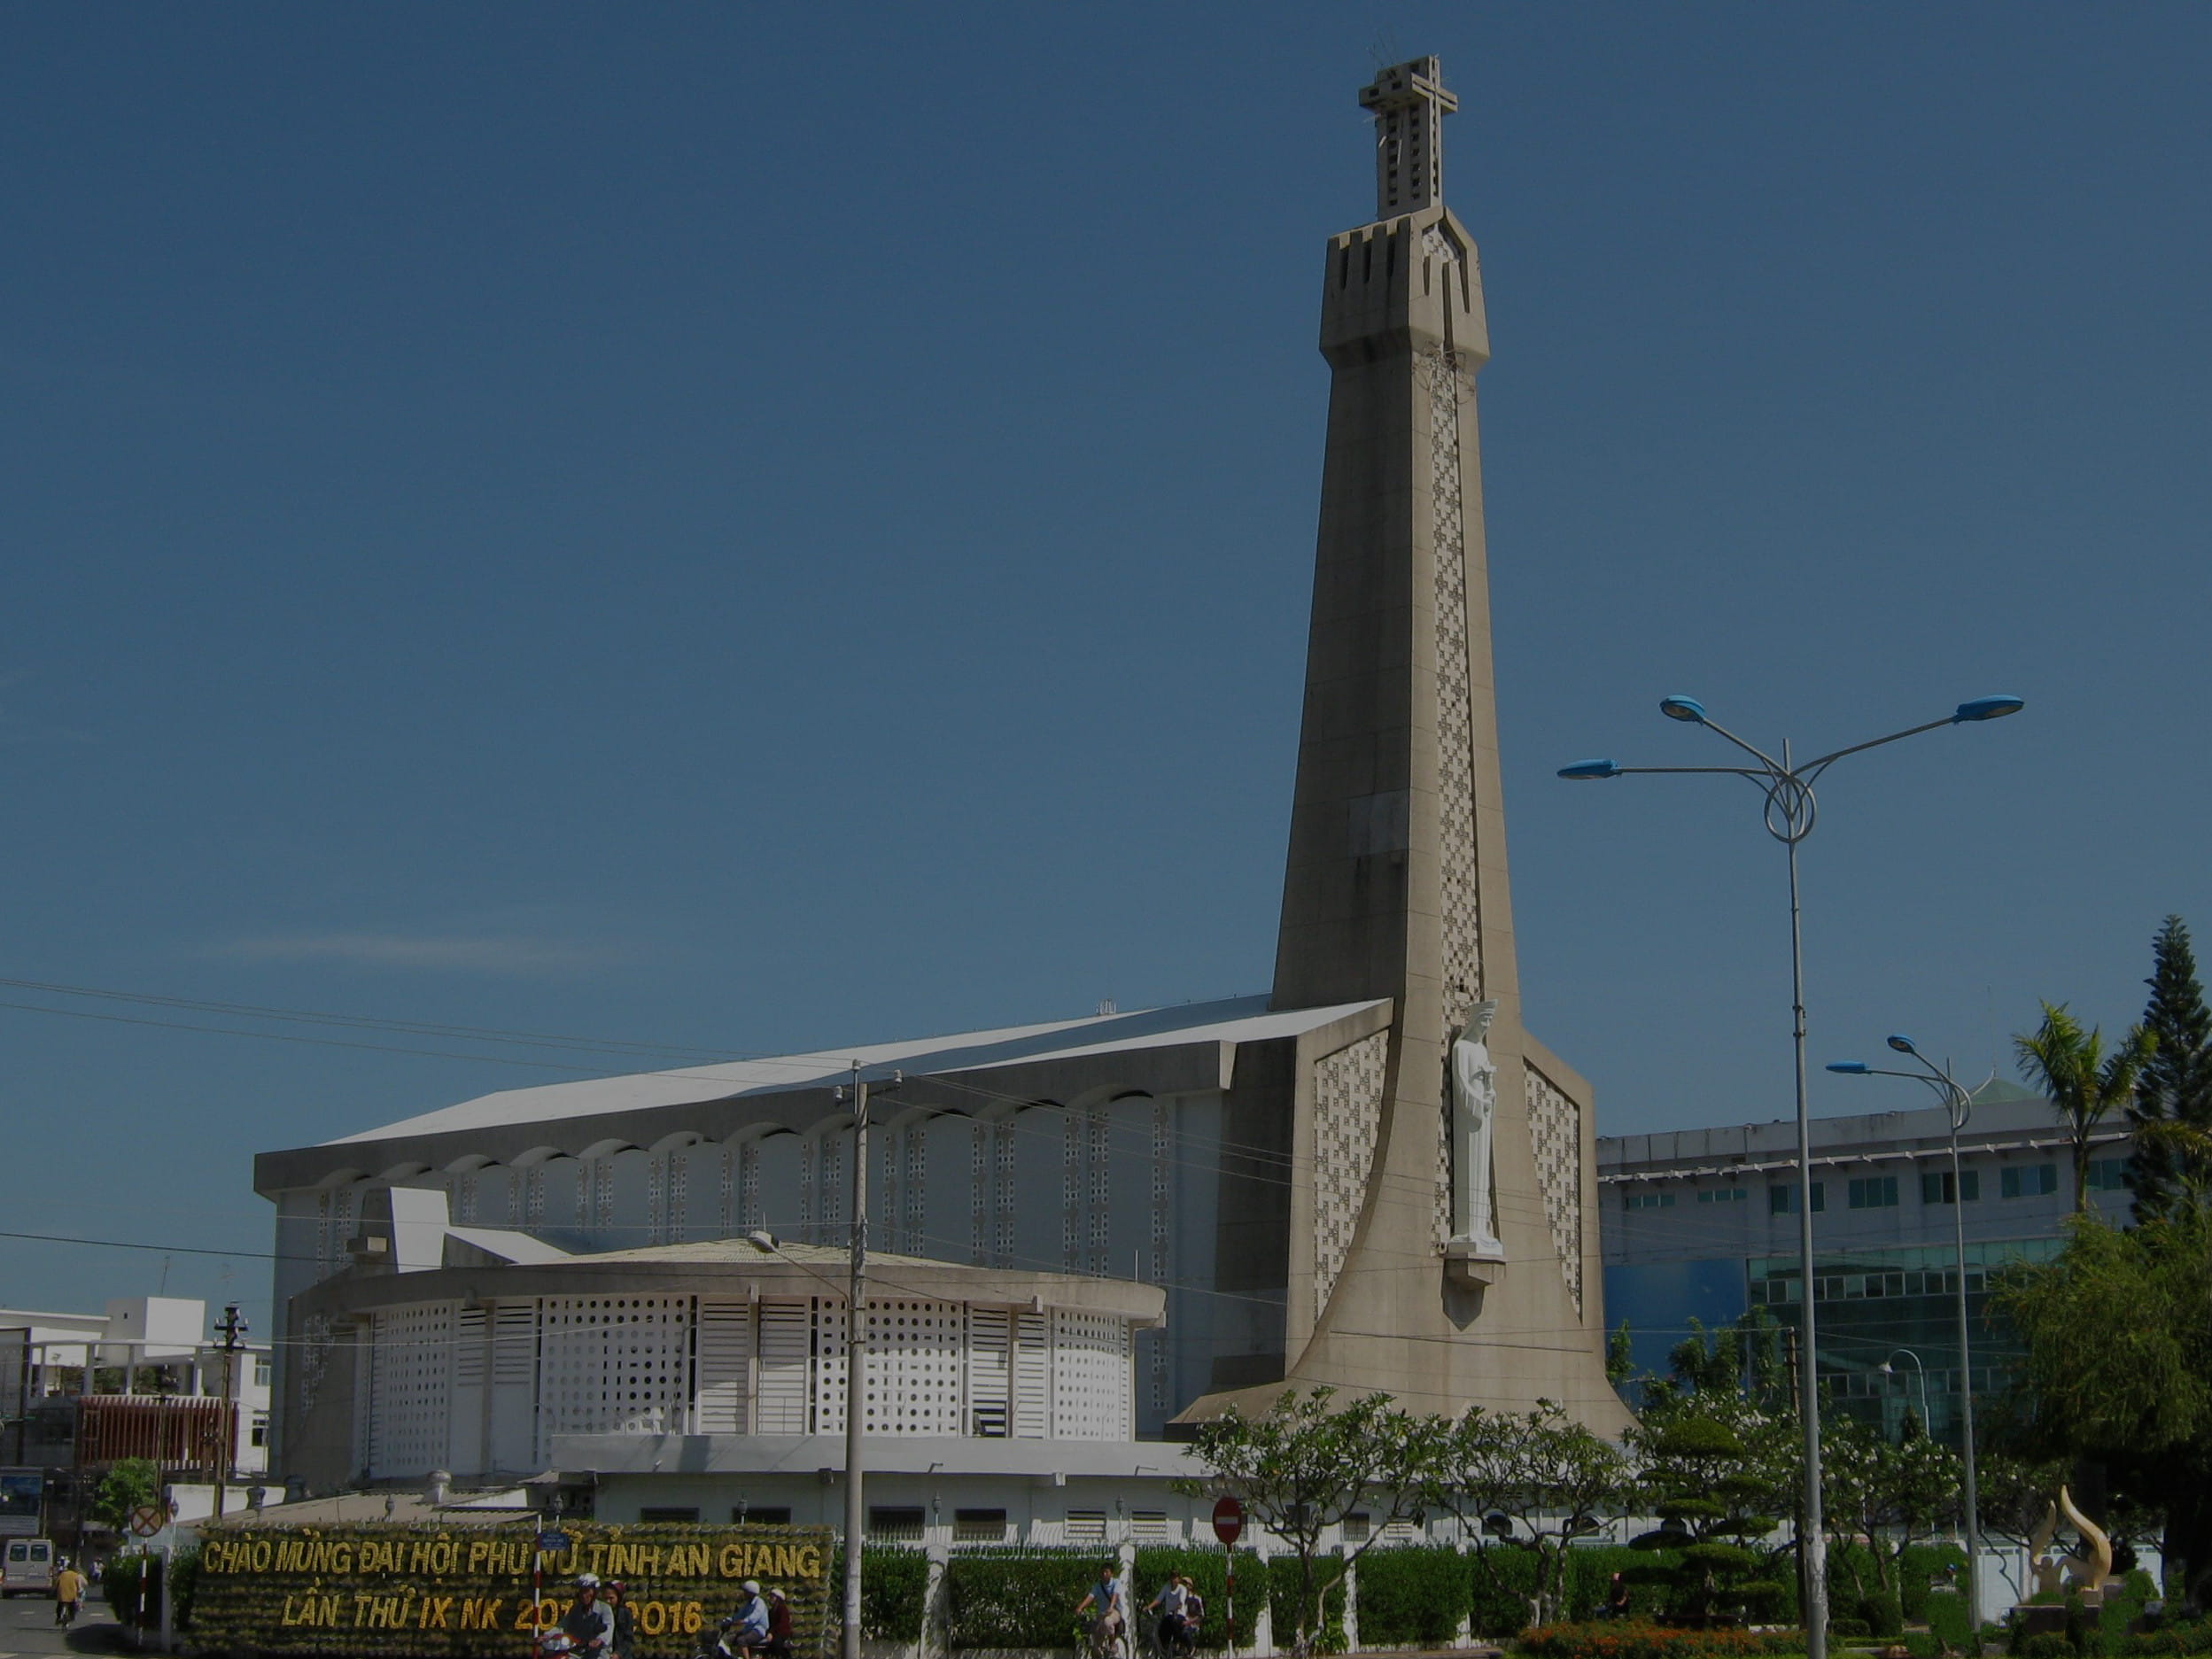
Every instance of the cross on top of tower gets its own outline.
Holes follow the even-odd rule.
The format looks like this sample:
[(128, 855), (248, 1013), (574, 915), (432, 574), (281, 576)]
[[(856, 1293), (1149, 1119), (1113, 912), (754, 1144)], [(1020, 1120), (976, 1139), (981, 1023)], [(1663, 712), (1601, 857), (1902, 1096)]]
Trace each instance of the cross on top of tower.
[(1384, 70), (1359, 94), (1360, 105), (1374, 113), (1377, 130), (1378, 220), (1393, 218), (1436, 205), (1441, 201), (1441, 119), (1457, 108), (1457, 99), (1441, 85), (1440, 59), (1429, 55)]

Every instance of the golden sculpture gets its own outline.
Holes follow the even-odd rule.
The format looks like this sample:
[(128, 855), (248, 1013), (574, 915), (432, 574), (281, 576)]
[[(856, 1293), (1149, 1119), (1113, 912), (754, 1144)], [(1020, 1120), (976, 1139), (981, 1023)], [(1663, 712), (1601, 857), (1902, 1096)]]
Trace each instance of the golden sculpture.
[[(2080, 1593), (2086, 1605), (2100, 1604), (2102, 1589), (2112, 1570), (2113, 1553), (2108, 1537), (2073, 1505), (2068, 1489), (2063, 1485), (2030, 1542), (2035, 1593), (2060, 1593), (2069, 1587)], [(2077, 1554), (2061, 1556), (2052, 1549), (2061, 1515), (2078, 1535), (2080, 1548)]]

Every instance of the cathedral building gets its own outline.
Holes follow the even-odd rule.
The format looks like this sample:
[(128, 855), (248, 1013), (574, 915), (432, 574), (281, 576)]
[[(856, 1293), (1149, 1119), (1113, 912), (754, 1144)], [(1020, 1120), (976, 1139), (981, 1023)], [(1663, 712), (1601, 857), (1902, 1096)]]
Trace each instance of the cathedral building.
[[(1095, 1309), (1125, 1373), (1127, 1407), (1106, 1408), (1114, 1438), (1153, 1440), (1233, 1403), (1261, 1408), (1287, 1386), (1389, 1392), (1424, 1412), (1556, 1401), (1603, 1432), (1626, 1422), (1605, 1376), (1592, 1099), (1587, 1083), (1522, 1027), (1501, 787), (1475, 394), (1489, 342), (1477, 246), (1443, 198), (1441, 125), (1455, 105), (1432, 57), (1387, 69), (1359, 95), (1377, 124), (1377, 213), (1323, 250), (1320, 345), (1332, 372), (1300, 738), (1272, 993), (1261, 996), (503, 1091), (256, 1160), (256, 1189), (276, 1206), (279, 1467), (341, 1348), (361, 1370), (348, 1409), (371, 1422), (376, 1375), (357, 1341), (398, 1292), (341, 1293), (325, 1282), (369, 1271), (434, 1274), (444, 1316), (515, 1320), (509, 1385), (542, 1399), (575, 1342), (519, 1341), (609, 1271), (633, 1294), (666, 1295), (691, 1335), (665, 1358), (661, 1426), (697, 1422), (702, 1393), (748, 1371), (706, 1357), (709, 1246), (760, 1231), (808, 1250), (840, 1249), (850, 1236), (856, 1083), (868, 1085), (867, 1217), (871, 1247), (934, 1264), (930, 1332), (960, 1350), (1024, 1306), (1079, 1307), (1075, 1279), (1139, 1281)], [(562, 1453), (517, 1429), (511, 1458), (457, 1417), (443, 1441), (420, 1396), (407, 1422), (432, 1462), (464, 1437), (485, 1473)], [(436, 1201), (435, 1259), (400, 1246), (400, 1215)], [(1051, 1414), (990, 1416), (985, 1436), (1052, 1438)], [(361, 1258), (372, 1214), (397, 1252), (381, 1269)], [(453, 1384), (408, 1372), (417, 1392)]]

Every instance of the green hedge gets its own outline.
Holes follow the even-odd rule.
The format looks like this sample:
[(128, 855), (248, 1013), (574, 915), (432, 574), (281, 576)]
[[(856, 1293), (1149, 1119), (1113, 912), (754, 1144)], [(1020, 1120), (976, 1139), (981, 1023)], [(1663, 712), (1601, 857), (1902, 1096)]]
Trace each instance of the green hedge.
[[(1200, 1547), (1152, 1546), (1137, 1548), (1130, 1587), (1132, 1608), (1140, 1610), (1164, 1589), (1171, 1575), (1188, 1575), (1204, 1602), (1205, 1612), (1197, 1637), (1200, 1650), (1222, 1650), (1228, 1646), (1225, 1551)], [(1249, 1648), (1259, 1607), (1265, 1601), (1269, 1579), (1265, 1564), (1255, 1553), (1248, 1549), (1237, 1551), (1238, 1646)]]
[(1358, 1626), (1362, 1646), (1417, 1644), (1432, 1647), (1451, 1643), (1469, 1609), (1471, 1583), (1463, 1557), (1449, 1547), (1405, 1547), (1371, 1549), (1359, 1558), (1356, 1568)]
[[(104, 1570), (101, 1591), (120, 1622), (128, 1628), (136, 1615), (140, 1576), (147, 1576), (144, 1618), (146, 1629), (158, 1628), (162, 1563), (159, 1555), (125, 1554), (112, 1557)], [(171, 1562), (175, 1605), (171, 1613), (174, 1629), (189, 1629), (198, 1570), (198, 1552), (196, 1547), (178, 1551)]]
[(945, 1574), (946, 1646), (952, 1649), (992, 1648), (1071, 1648), (1076, 1647), (1080, 1623), (1074, 1610), (1092, 1585), (1099, 1563), (1114, 1555), (1111, 1547), (1045, 1549), (1016, 1547), (961, 1553), (950, 1557)]
[[(1667, 1592), (1658, 1580), (1680, 1564), (1673, 1551), (1631, 1550), (1621, 1546), (1576, 1546), (1566, 1551), (1561, 1623), (1592, 1620), (1610, 1598), (1611, 1575), (1621, 1571), (1629, 1577), (1631, 1617), (1648, 1620), (1665, 1609)], [(1528, 1626), (1539, 1563), (1533, 1550), (1505, 1544), (1494, 1544), (1468, 1557), (1470, 1614), (1474, 1635), (1494, 1640), (1510, 1640)], [(1362, 1578), (1361, 1632), (1366, 1636), (1364, 1582)]]
[[(861, 1626), (866, 1638), (912, 1643), (920, 1640), (925, 1621), (928, 1565), (926, 1553), (917, 1548), (864, 1544), (861, 1560)], [(842, 1623), (843, 1555), (842, 1547), (833, 1552), (829, 1573), (830, 1624), (834, 1627)]]
[[(1297, 1604), (1300, 1587), (1300, 1562), (1294, 1554), (1276, 1555), (1269, 1562), (1269, 1602), (1275, 1647), (1286, 1652), (1293, 1646), (1298, 1625)], [(1314, 1637), (1313, 1652), (1323, 1654), (1342, 1654), (1348, 1644), (1345, 1628), (1345, 1586), (1340, 1578), (1323, 1595), (1322, 1628)], [(1336, 1570), (1340, 1558), (1333, 1552), (1313, 1558), (1314, 1575), (1320, 1580)]]

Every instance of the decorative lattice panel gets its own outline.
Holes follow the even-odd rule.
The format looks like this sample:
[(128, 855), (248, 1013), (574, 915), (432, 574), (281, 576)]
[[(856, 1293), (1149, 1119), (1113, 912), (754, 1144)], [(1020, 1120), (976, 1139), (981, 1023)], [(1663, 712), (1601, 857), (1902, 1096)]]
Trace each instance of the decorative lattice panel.
[(997, 1221), (992, 1258), (993, 1265), (1003, 1267), (1011, 1265), (1014, 1255), (1017, 1212), (1016, 1147), (1014, 1125), (1008, 1121), (997, 1124), (995, 1134)]
[(1091, 1109), (1086, 1115), (1086, 1239), (1089, 1272), (1095, 1276), (1106, 1276), (1110, 1271), (1109, 1245), (1113, 1201), (1110, 1112), (1103, 1104)]
[(1576, 1102), (1532, 1066), (1525, 1068), (1526, 1099), (1536, 1168), (1545, 1215), (1565, 1279), (1579, 1314), (1583, 1305), (1581, 1127)]
[(903, 1250), (908, 1253), (931, 1254), (927, 1232), (926, 1198), (927, 1182), (927, 1136), (924, 1126), (917, 1123), (905, 1132), (905, 1157), (903, 1194)]
[(1071, 1273), (1080, 1271), (1081, 1215), (1083, 1197), (1081, 1121), (1073, 1112), (1062, 1113), (1063, 1159), (1063, 1189), (1062, 1269)]
[(376, 1478), (416, 1477), (444, 1465), (447, 1452), (447, 1426), (455, 1307), (453, 1303), (439, 1302), (385, 1310), (373, 1315), (365, 1460)]
[(312, 1410), (322, 1387), (335, 1342), (335, 1331), (331, 1321), (322, 1314), (311, 1314), (302, 1326), (299, 1365), (299, 1397), (302, 1415)]
[[(1173, 1196), (1175, 1149), (1173, 1110), (1167, 1100), (1155, 1100), (1151, 1112), (1150, 1228), (1148, 1269), (1145, 1276), (1153, 1283), (1165, 1285), (1169, 1280), (1170, 1209)], [(1169, 1346), (1163, 1331), (1154, 1330), (1145, 1336), (1149, 1411), (1156, 1418), (1164, 1417), (1171, 1408), (1169, 1395)]]
[(813, 1363), (811, 1383), (812, 1432), (819, 1434), (842, 1434), (845, 1426), (847, 1354), (847, 1321), (845, 1302), (824, 1298), (815, 1299)]
[(1131, 1378), (1128, 1325), (1118, 1317), (1060, 1308), (1052, 1313), (1052, 1437), (1063, 1439), (1115, 1440), (1129, 1438), (1133, 1430), (1128, 1416)]
[(1471, 393), (1471, 377), (1455, 353), (1438, 347), (1423, 350), (1419, 360), (1429, 394), (1432, 527), (1434, 591), (1440, 895), (1443, 941), (1442, 981), (1444, 1038), (1465, 1024), (1470, 1008), (1482, 995), (1474, 809), (1471, 694), (1467, 609), (1467, 571), (1462, 477), (1461, 408)]
[(1376, 1033), (1324, 1058), (1316, 1064), (1314, 1083), (1314, 1257), (1316, 1317), (1325, 1305), (1344, 1265), (1361, 1211), (1378, 1142), (1387, 1052), (1387, 1033)]
[(870, 1434), (957, 1436), (965, 1432), (962, 1413), (966, 1337), (965, 1309), (958, 1303), (903, 1299), (881, 1301), (871, 1299), (865, 1305), (867, 1341), (865, 1428)]
[(989, 1261), (990, 1230), (992, 1125), (978, 1120), (970, 1126), (971, 1150), (970, 1165), (970, 1263), (982, 1266)]
[(686, 1425), (691, 1387), (692, 1298), (679, 1296), (547, 1297), (541, 1299), (539, 1416), (542, 1455), (555, 1434), (681, 1431)]

